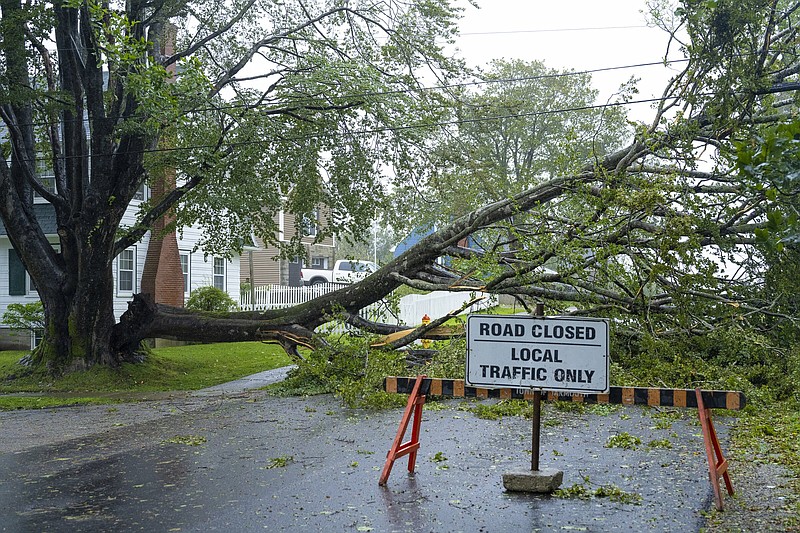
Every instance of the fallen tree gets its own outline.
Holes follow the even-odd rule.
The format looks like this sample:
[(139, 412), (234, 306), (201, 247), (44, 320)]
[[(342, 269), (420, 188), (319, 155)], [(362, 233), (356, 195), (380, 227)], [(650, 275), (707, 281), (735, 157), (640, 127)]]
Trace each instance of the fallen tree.
[[(18, 27), (4, 27), (5, 101), (0, 108), (9, 136), (10, 165), (0, 159), (0, 215), (43, 300), (47, 335), (34, 360), (57, 371), (74, 364), (116, 364), (134, 357), (141, 339), (160, 336), (201, 341), (268, 340), (279, 342), (291, 353), (316, 343), (313, 330), (336, 316), (378, 332), (398, 329), (357, 319), (358, 310), (405, 285), (424, 290), (482, 291), (513, 296), (524, 306), (543, 300), (554, 312), (613, 317), (621, 329), (658, 335), (708, 331), (731, 321), (762, 329), (795, 323), (791, 282), (776, 292), (764, 281), (792, 252), (796, 225), (797, 120), (795, 115), (800, 57), (796, 48), (799, 2), (722, 2), (683, 5), (674, 20), (688, 31), (686, 67), (667, 87), (649, 126), (639, 124), (626, 148), (591, 160), (570, 174), (534, 176), (532, 187), (453, 219), (363, 281), (289, 310), (209, 314), (157, 305), (140, 295), (117, 325), (111, 307), (113, 257), (148, 231), (154, 221), (171, 210), (177, 223), (223, 221), (206, 245), (235, 242), (253, 227), (262, 237), (275, 239), (274, 210), (286, 207), (302, 216), (323, 203), (334, 213), (328, 232), (368, 219), (378, 202), (363, 193), (381, 182), (373, 169), (391, 151), (373, 148), (390, 141), (395, 164), (419, 171), (429, 140), (406, 123), (423, 110), (428, 123), (447, 118), (444, 94), (420, 90), (412, 75), (423, 67), (447, 77), (450, 65), (434, 42), (439, 31), (452, 29), (452, 12), (443, 1), (439, 11), (418, 11), (411, 2), (403, 12), (384, 13), (373, 5), (338, 7), (312, 14), (298, 1), (291, 25), (256, 39), (249, 27), (238, 58), (213, 43), (243, 19), (253, 3), (219, 6), (227, 22), (206, 25), (171, 56), (155, 46), (173, 12), (132, 3), (122, 15), (98, 5), (55, 4), (60, 77), (55, 75), (47, 47), (38, 46), (46, 32), (24, 32), (38, 21), (12, 0), (2, 3), (3, 21), (22, 20)], [(182, 184), (145, 209), (137, 225), (119, 234), (121, 216), (138, 187), (173, 166), (183, 178)], [(261, 93), (246, 88), (242, 67), (258, 53), (273, 54), (275, 70), (263, 76), (274, 83)], [(33, 190), (54, 205), (62, 246), (52, 249), (31, 208)], [(46, 141), (56, 174), (56, 191), (48, 190), (36, 177), (37, 146)], [(175, 89), (163, 68), (196, 55), (214, 75), (188, 64)], [(341, 93), (331, 95), (331, 72), (347, 74)], [(185, 151), (156, 150), (157, 142), (167, 136)], [(237, 103), (224, 103), (218, 95), (225, 86), (236, 89)], [(110, 56), (120, 38), (137, 55)], [(102, 85), (103, 58), (114, 68), (109, 86)], [(270, 140), (258, 150), (248, 151), (253, 135)], [(393, 43), (387, 48), (378, 44), (371, 32), (379, 32)], [(451, 269), (436, 266), (437, 257), (453, 257)], [(343, 29), (353, 33), (353, 40), (337, 41)], [(81, 119), (87, 109), (89, 142)], [(309, 194), (278, 194), (307, 187)], [(419, 192), (429, 186), (420, 174)], [(31, 71), (42, 77), (32, 84)]]

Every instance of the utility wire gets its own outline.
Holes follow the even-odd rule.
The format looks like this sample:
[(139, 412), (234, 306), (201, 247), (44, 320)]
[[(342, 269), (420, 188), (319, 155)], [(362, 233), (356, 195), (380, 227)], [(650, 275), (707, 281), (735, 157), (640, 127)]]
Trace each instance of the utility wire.
[(569, 28), (540, 29), (522, 30), (489, 31), (485, 32), (461, 32), (458, 36), (474, 36), (495, 35), (518, 34), (552, 33), (565, 32), (596, 31), (628, 29), (633, 29), (650, 28), (646, 25), (629, 25), (625, 26), (615, 26), (593, 27)]
[[(444, 90), (501, 83), (511, 83), (552, 79), (619, 70), (656, 66), (666, 66), (679, 63), (687, 63), (689, 59), (676, 59), (674, 60), (649, 62), (597, 68), (578, 71), (558, 72), (529, 76), (480, 80), (423, 87), (416, 89), (408, 89), (344, 94), (335, 96), (339, 99), (344, 100), (381, 96), (387, 96), (439, 90)], [(274, 105), (270, 102), (260, 104), (233, 104), (187, 110), (184, 113), (214, 112), (239, 109), (252, 109)], [(306, 96), (295, 100), (291, 100), (291, 104), (309, 104), (326, 101), (321, 97)], [(48, 126), (49, 122), (37, 122), (35, 123), (20, 123), (19, 126)], [(82, 122), (88, 124), (88, 118), (74, 119), (69, 122)], [(137, 117), (130, 117), (131, 120)]]
[[(661, 102), (675, 99), (675, 97), (658, 97), (653, 98), (562, 108), (549, 110), (520, 113), (513, 113), (483, 117), (398, 126), (365, 129), (348, 132), (348, 136), (372, 135), (382, 133), (451, 126), (500, 120), (512, 118), (517, 118), (543, 116), (571, 112), (614, 108), (640, 104)], [(111, 154), (90, 154), (95, 157), (107, 157), (114, 155), (137, 153), (161, 153), (214, 148), (234, 148), (274, 142), (274, 138), (269, 140), (255, 140), (216, 144), (147, 149), (127, 152), (115, 152)], [(800, 90), (800, 83), (786, 83), (779, 86), (762, 91), (758, 94), (774, 93)], [(280, 138), (284, 142), (297, 142), (322, 137), (318, 134), (309, 134)], [(62, 156), (61, 161), (85, 156)], [(50, 158), (34, 158), (32, 161), (50, 161)], [(712, 96), (716, 93), (701, 93), (696, 96)], [(31, 161), (27, 159), (21, 159), (25, 161)]]
[[(624, 29), (636, 29), (651, 28), (651, 26), (645, 25), (626, 25), (622, 26), (579, 27), (575, 28), (555, 28), (551, 29), (545, 28), (541, 28), (525, 30), (506, 30), (479, 32), (459, 32), (457, 36), (487, 36), (496, 35), (519, 34), (553, 33), (570, 32), (593, 31), (619, 30)], [(54, 47), (50, 50), (61, 52), (65, 51), (72, 52), (76, 49), (72, 48), (66, 48)]]
[[(348, 132), (346, 136), (357, 136), (432, 128), (452, 126), (501, 120), (506, 119), (542, 116), (573, 112), (614, 108), (638, 104), (662, 102), (673, 98), (652, 98), (563, 108), (541, 111), (497, 115), (419, 124), (412, 124), (404, 126), (391, 126), (358, 130)], [(275, 139), (263, 140), (255, 140), (203, 145), (147, 149), (125, 152), (115, 152), (111, 154), (90, 154), (94, 157), (108, 157), (112, 155), (139, 153), (145, 154), (152, 153), (163, 153), (194, 150), (235, 148), (275, 142)], [(283, 142), (297, 142), (322, 137), (318, 134), (309, 134), (279, 138)], [(85, 156), (62, 156), (59, 160), (66, 160)], [(32, 161), (50, 161), (50, 158), (34, 158)], [(25, 161), (31, 161), (30, 159), (21, 159)], [(706, 96), (714, 94), (709, 92)]]

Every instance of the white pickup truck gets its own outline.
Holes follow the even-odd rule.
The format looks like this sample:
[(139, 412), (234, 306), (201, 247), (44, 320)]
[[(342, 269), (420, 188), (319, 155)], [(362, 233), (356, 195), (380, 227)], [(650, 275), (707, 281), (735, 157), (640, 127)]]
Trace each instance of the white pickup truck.
[(379, 269), (378, 265), (372, 261), (356, 260), (349, 260), (345, 259), (335, 261), (333, 269), (311, 269), (305, 268), (301, 269), (300, 276), (305, 285), (314, 285), (324, 283), (354, 283), (360, 281)]

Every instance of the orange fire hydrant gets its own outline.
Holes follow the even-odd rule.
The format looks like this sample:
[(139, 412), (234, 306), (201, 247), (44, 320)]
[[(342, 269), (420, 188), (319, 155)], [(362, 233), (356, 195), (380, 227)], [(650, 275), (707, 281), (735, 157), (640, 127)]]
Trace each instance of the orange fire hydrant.
[[(423, 326), (427, 326), (430, 322), (431, 321), (430, 317), (426, 314), (425, 314), (422, 319), (422, 324)], [(431, 341), (427, 339), (422, 339), (422, 343), (423, 349), (429, 349), (431, 344)]]

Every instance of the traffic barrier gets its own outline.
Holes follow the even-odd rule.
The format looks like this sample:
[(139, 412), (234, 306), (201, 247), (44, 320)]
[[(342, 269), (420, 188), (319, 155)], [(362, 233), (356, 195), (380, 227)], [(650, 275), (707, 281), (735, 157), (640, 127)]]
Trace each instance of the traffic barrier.
[[(668, 407), (697, 408), (709, 466), (709, 474), (717, 510), (724, 510), (719, 480), (721, 476), (724, 480), (728, 494), (733, 495), (734, 491), (728, 472), (728, 463), (723, 454), (712, 422), (710, 410), (715, 408), (734, 410), (744, 409), (747, 397), (741, 392), (735, 391), (633, 387), (610, 387), (608, 394), (579, 394), (541, 391), (541, 399), (551, 401), (569, 401), (578, 403), (597, 404), (643, 405)], [(410, 393), (409, 402), (396, 438), (389, 455), (399, 457), (397, 450), (407, 445), (412, 448), (415, 456), (419, 446), (419, 420), (426, 395), (443, 397), (484, 399), (488, 398), (533, 400), (536, 391), (528, 389), (489, 389), (467, 386), (464, 380), (418, 377), (385, 377), (384, 390), (390, 393)], [(399, 444), (414, 408), (416, 436), (410, 443)], [(379, 484), (385, 485), (391, 467), (387, 458), (387, 464)], [(408, 471), (413, 472), (413, 465), (410, 459)]]
[[(671, 407), (697, 408), (698, 404), (695, 389), (675, 389), (632, 387), (611, 387), (608, 394), (577, 394), (546, 391), (542, 393), (542, 400), (553, 401), (568, 401), (591, 404), (645, 405)], [(464, 380), (452, 379), (426, 378), (425, 382), (430, 384), (430, 395), (457, 398), (533, 399), (534, 391), (530, 389), (488, 389), (464, 385)], [(740, 410), (746, 406), (746, 398), (742, 392), (734, 391), (702, 390), (703, 405), (709, 409), (719, 408), (733, 410)], [(391, 393), (410, 393), (416, 377), (386, 377), (384, 381), (384, 390)]]

